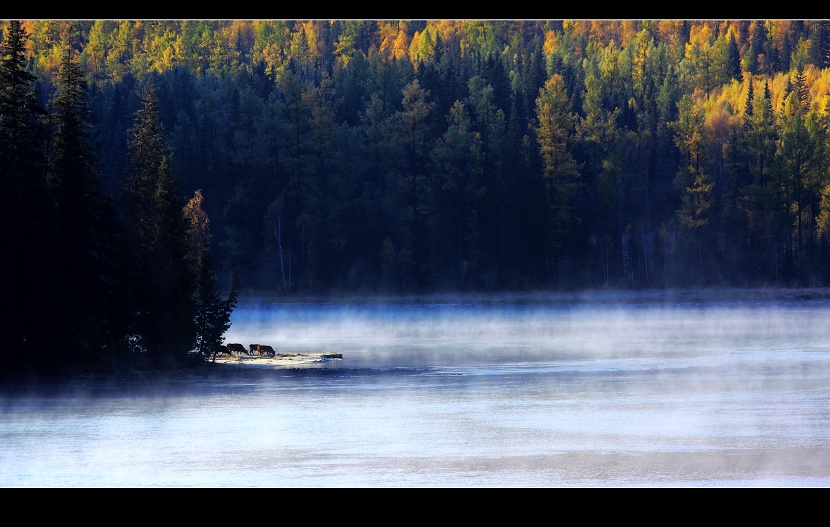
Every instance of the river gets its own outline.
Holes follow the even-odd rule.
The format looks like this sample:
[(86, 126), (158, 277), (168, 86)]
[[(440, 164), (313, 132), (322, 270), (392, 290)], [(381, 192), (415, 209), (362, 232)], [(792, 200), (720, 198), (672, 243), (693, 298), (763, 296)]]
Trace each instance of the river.
[(50, 381), (21, 380), (3, 385), (0, 395), (0, 487), (830, 487), (830, 302), (825, 298), (711, 300), (638, 296), (536, 296), (507, 298), (486, 296), (287, 302), (244, 299), (235, 310), (227, 342), (271, 344), (278, 353), (337, 352), (343, 357), (300, 366), (223, 365), (182, 373), (133, 373), (104, 378), (90, 375)]

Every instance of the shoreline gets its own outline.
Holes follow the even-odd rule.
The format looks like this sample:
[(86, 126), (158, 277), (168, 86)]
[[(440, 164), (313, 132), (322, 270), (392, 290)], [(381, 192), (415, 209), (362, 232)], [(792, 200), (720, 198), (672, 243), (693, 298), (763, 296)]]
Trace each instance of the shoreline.
[(529, 304), (574, 304), (652, 302), (656, 303), (687, 302), (716, 302), (723, 301), (746, 302), (822, 300), (830, 300), (830, 287), (721, 287), (712, 286), (696, 288), (659, 288), (631, 289), (619, 288), (572, 290), (539, 290), (516, 292), (439, 292), (419, 294), (377, 295), (368, 294), (294, 295), (289, 297), (259, 294), (253, 291), (240, 292), (239, 304), (333, 304), (342, 303), (358, 305), (399, 304), (425, 305), (434, 303)]

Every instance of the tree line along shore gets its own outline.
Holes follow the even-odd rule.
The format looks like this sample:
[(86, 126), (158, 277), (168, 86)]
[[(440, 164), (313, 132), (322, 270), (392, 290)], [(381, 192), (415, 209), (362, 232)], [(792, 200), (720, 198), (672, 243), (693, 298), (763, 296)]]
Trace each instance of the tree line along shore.
[(830, 157), (827, 104), (830, 91), (830, 23), (820, 20), (261, 20), (3, 20), (0, 65), (0, 242), (14, 249), (8, 281), (3, 281), (0, 338), (14, 356), (8, 369), (120, 368), (133, 362), (166, 368), (206, 359), (223, 341), (239, 292), (294, 298), (349, 296), (603, 291), (673, 291), (685, 289), (816, 289), (830, 285)]

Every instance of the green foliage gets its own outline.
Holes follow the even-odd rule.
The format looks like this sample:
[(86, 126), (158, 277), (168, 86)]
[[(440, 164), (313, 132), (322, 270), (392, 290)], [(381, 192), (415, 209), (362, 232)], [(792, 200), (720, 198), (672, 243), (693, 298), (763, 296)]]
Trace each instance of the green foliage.
[(550, 242), (551, 256), (559, 258), (565, 251), (574, 228), (582, 219), (575, 207), (575, 200), (581, 186), (579, 180), (580, 170), (571, 152), (574, 129), (574, 120), (569, 110), (569, 105), (562, 77), (554, 74), (545, 85), (536, 101), (536, 120), (535, 135), (543, 165), (543, 177), (552, 230)]
[[(789, 21), (588, 21), (99, 20), (81, 21), (5, 21), (0, 120), (4, 241), (31, 253), (61, 248), (63, 267), (17, 265), (16, 271), (50, 291), (70, 268), (85, 269), (117, 318), (86, 324), (79, 334), (119, 333), (142, 350), (187, 348), (198, 337), (206, 350), (216, 338), (205, 331), (216, 289), (231, 289), (228, 278), (238, 273), (247, 290), (288, 295), (337, 292), (395, 292), (597, 286), (654, 287), (699, 283), (764, 284), (830, 283), (826, 237), (826, 77), (824, 23)], [(185, 199), (199, 189), (208, 197), (203, 212), (212, 219), (210, 260), (218, 265), (214, 290), (203, 298), (200, 333), (194, 321), (200, 282), (208, 292), (211, 272), (198, 267), (181, 214)], [(38, 332), (31, 328), (11, 331), (17, 342)], [(62, 38), (68, 28), (78, 32), (68, 48)], [(105, 202), (118, 200), (118, 220)], [(93, 321), (97, 309), (77, 310)], [(24, 297), (8, 283), (4, 292)], [(96, 268), (99, 253), (110, 264)]]

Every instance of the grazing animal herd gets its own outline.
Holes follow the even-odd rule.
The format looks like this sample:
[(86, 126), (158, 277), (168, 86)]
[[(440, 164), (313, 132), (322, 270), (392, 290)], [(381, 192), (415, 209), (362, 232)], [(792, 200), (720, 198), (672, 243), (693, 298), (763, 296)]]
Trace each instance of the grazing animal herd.
[[(247, 349), (242, 344), (236, 343), (230, 343), (226, 345), (219, 345), (214, 356), (228, 355), (236, 357), (241, 355), (274, 358), (276, 354), (272, 346), (257, 344), (250, 344)], [(342, 353), (323, 353), (319, 355), (321, 360), (336, 359), (342, 359)]]
[(250, 344), (247, 350), (242, 344), (236, 343), (230, 343), (226, 345), (220, 345), (217, 351), (217, 355), (225, 354), (234, 356), (245, 355), (250, 356), (273, 357), (276, 355), (275, 351), (272, 346), (257, 344)]

